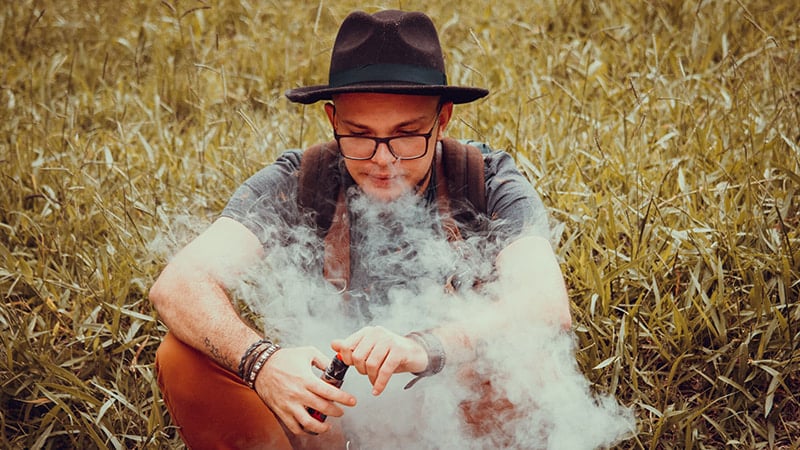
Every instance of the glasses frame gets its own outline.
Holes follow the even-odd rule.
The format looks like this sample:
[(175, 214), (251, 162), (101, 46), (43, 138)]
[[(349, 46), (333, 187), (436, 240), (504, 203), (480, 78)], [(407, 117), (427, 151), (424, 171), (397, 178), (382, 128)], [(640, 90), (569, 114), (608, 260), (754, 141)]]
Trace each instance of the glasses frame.
[[(387, 148), (392, 156), (397, 160), (413, 160), (422, 158), (427, 155), (429, 148), (430, 140), (438, 124), (442, 106), (438, 106), (434, 122), (429, 132), (420, 134), (407, 134), (398, 136), (382, 137), (375, 137), (360, 135), (356, 135), (338, 134), (334, 127), (334, 137), (338, 145), (339, 151), (343, 158), (350, 160), (361, 161), (372, 160), (377, 152), (378, 146), (382, 143), (386, 144)], [(418, 156), (410, 157), (402, 157), (397, 155), (392, 148), (391, 141), (395, 139), (408, 138), (411, 137), (425, 137), (425, 143), (424, 152)], [(341, 149), (341, 138), (347, 138), (368, 139), (374, 141), (374, 146), (372, 152), (369, 157), (353, 157), (345, 155)]]

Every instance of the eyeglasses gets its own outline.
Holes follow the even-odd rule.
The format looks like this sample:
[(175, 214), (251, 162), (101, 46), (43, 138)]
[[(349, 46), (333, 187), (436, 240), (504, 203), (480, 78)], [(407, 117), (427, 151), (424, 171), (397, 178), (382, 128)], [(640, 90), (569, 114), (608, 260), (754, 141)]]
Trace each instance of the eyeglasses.
[(421, 158), (427, 154), (429, 141), (439, 121), (440, 108), (437, 112), (435, 121), (429, 132), (422, 134), (411, 134), (381, 138), (356, 135), (339, 135), (334, 129), (334, 136), (338, 144), (341, 153), (344, 158), (352, 160), (370, 160), (375, 156), (378, 146), (382, 143), (386, 144), (389, 151), (397, 160), (411, 160)]

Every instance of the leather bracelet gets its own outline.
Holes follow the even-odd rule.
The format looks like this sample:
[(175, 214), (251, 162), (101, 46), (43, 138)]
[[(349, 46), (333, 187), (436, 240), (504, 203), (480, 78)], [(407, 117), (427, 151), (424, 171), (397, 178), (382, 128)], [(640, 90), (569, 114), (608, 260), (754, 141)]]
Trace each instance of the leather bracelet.
[(272, 341), (266, 338), (262, 338), (253, 343), (245, 352), (240, 360), (238, 368), (238, 374), (241, 379), (245, 382), (246, 374), (246, 366), (248, 365), (248, 361), (258, 347), (265, 344), (272, 345)]
[(429, 330), (418, 332), (411, 332), (405, 336), (419, 343), (426, 351), (428, 358), (428, 364), (425, 370), (421, 372), (413, 373), (415, 376), (403, 389), (409, 389), (421, 379), (439, 373), (444, 368), (446, 361), (446, 355), (441, 341)]
[(261, 352), (252, 367), (249, 369), (246, 382), (250, 388), (255, 390), (255, 380), (258, 374), (263, 367), (266, 362), (275, 352), (281, 348), (278, 344), (272, 343), (269, 347)]

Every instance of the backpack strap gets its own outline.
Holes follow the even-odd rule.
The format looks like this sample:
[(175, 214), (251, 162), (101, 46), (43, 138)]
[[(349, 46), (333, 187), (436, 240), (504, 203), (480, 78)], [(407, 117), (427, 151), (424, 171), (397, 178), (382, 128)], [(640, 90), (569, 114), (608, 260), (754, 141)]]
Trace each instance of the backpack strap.
[(442, 143), (441, 173), (437, 173), (438, 188), (441, 199), (441, 180), (446, 180), (446, 192), (450, 210), (450, 216), (459, 223), (469, 225), (476, 220), (478, 216), (487, 212), (485, 188), (484, 154), (478, 147), (465, 144), (461, 141), (449, 138), (443, 138)]
[(339, 163), (338, 147), (335, 141), (331, 141), (315, 145), (304, 151), (298, 176), (298, 202), (300, 207), (313, 212), (313, 218), (319, 234), (324, 237), (330, 228), (333, 219), (342, 179)]
[[(462, 244), (462, 229), (478, 230), (482, 228), (481, 216), (486, 214), (484, 154), (490, 153), (491, 149), (484, 144), (474, 146), (461, 141), (445, 138), (442, 142), (442, 153), (437, 155), (437, 204), (442, 227), (452, 245), (461, 247), (461, 252), (470, 252)], [(445, 280), (445, 292), (452, 293), (457, 291), (464, 283), (459, 274), (453, 273)], [(481, 284), (480, 280), (472, 280), (471, 285), (475, 287)], [(469, 258), (467, 253), (464, 258)]]
[(298, 202), (301, 211), (310, 211), (319, 236), (324, 237), (323, 277), (340, 290), (344, 291), (349, 287), (350, 275), (350, 234), (349, 219), (346, 208), (344, 184), (348, 184), (349, 180), (343, 178), (338, 149), (335, 140), (312, 146), (303, 152), (298, 177)]
[(442, 142), (444, 171), (447, 178), (448, 192), (450, 199), (462, 199), (468, 201), (477, 212), (485, 214), (487, 210), (485, 191), (485, 180), (484, 157), (483, 151), (472, 145), (465, 144), (460, 141), (450, 138), (444, 138)]
[(350, 287), (351, 272), (350, 237), (350, 224), (345, 197), (345, 189), (339, 189), (335, 210), (330, 227), (324, 239), (323, 277), (341, 292), (345, 293)]

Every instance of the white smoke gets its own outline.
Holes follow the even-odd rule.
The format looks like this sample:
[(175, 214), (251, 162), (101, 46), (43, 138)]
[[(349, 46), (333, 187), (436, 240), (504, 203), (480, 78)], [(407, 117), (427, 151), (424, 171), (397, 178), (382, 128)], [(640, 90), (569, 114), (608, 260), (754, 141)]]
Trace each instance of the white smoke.
[[(358, 406), (347, 410), (342, 422), (353, 449), (426, 448), (592, 449), (609, 446), (635, 432), (633, 412), (620, 406), (613, 398), (594, 395), (576, 363), (572, 333), (544, 323), (525, 320), (522, 306), (500, 309), (492, 298), (502, 298), (513, 305), (516, 290), (535, 289), (530, 286), (511, 286), (491, 278), (491, 268), (498, 249), (486, 244), (485, 236), (471, 238), (454, 247), (442, 235), (431, 232), (431, 215), (416, 197), (402, 198), (389, 206), (356, 195), (349, 200), (358, 221), (352, 225), (363, 232), (359, 255), (353, 260), (375, 274), (372, 294), (366, 299), (346, 298), (321, 278), (321, 270), (314, 274), (308, 270), (322, 246), (321, 239), (308, 227), (291, 227), (291, 245), (270, 247), (262, 265), (255, 269), (235, 294), (263, 319), (267, 335), (279, 337), (285, 345), (314, 345), (333, 356), (329, 346), (333, 339), (344, 338), (365, 325), (380, 325), (399, 334), (454, 322), (497, 325), (481, 344), (478, 359), (464, 366), (448, 365), (441, 374), (424, 379), (407, 391), (403, 389), (411, 374), (397, 374), (382, 395), (374, 397), (368, 379), (351, 369), (342, 388), (358, 397)], [(441, 280), (455, 273), (463, 280), (487, 280), (479, 292), (464, 288), (455, 295), (445, 293)], [(276, 225), (281, 230), (267, 230), (271, 235), (290, 232), (286, 226)], [(361, 300), (365, 308), (352, 307)]]

